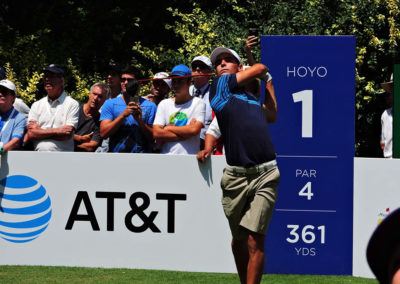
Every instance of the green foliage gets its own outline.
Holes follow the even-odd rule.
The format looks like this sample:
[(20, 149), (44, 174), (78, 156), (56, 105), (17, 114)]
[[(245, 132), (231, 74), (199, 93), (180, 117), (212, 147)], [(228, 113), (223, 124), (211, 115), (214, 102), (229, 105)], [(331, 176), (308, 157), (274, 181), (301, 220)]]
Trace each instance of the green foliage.
[(33, 103), (36, 99), (36, 95), (38, 92), (38, 85), (43, 76), (43, 73), (39, 73), (35, 71), (32, 75), (26, 78), (25, 83), (27, 81), (25, 89), (22, 84), (19, 80), (18, 80), (16, 75), (10, 64), (11, 63), (6, 62), (5, 66), (7, 77), (8, 80), (12, 81), (15, 85), (17, 89), (18, 95), (24, 102), (28, 104)]
[[(90, 88), (93, 83), (93, 78), (92, 76), (92, 80), (89, 78), (85, 76), (80, 74), (76, 67), (74, 66), (71, 58), (69, 58), (68, 61), (68, 68), (72, 74), (72, 78), (73, 78), (75, 82), (75, 86), (74, 88), (70, 88), (70, 93), (69, 91), (70, 96), (79, 102), (82, 103), (86, 102), (88, 98), (90, 92)], [(95, 73), (94, 78), (99, 77), (95, 75)], [(97, 81), (101, 81), (97, 78), (99, 80), (94, 80)]]
[(214, 16), (208, 16), (205, 12), (200, 9), (196, 3), (194, 3), (192, 11), (189, 13), (184, 13), (180, 12), (176, 9), (168, 8), (167, 10), (172, 13), (173, 17), (178, 18), (173, 25), (167, 24), (165, 26), (167, 30), (172, 30), (182, 38), (182, 46), (178, 49), (179, 53), (183, 54), (187, 65), (190, 64), (191, 57), (198, 55), (204, 55), (209, 56), (212, 49), (215, 45), (217, 39), (217, 35), (214, 31), (216, 23), (216, 20)]
[(246, 36), (245, 32), (250, 27), (257, 27), (261, 30), (260, 34), (274, 35), (356, 35), (356, 42), (356, 152), (357, 156), (382, 156), (379, 144), (380, 115), (384, 107), (382, 100), (377, 94), (381, 91), (380, 83), (388, 80), (393, 69), (394, 61), (398, 61), (398, 47), (400, 35), (399, 24), (399, 2), (394, 0), (389, 1), (381, 0), (296, 0), (288, 1), (284, 0), (272, 1), (244, 0), (221, 0), (215, 11), (210, 17), (217, 17), (215, 31), (219, 38), (230, 39), (223, 42), (241, 53), (243, 44), (239, 38)]
[[(244, 46), (249, 28), (259, 28), (259, 35), (356, 35), (356, 155), (361, 156), (380, 156), (379, 141), (379, 117), (384, 107), (383, 100), (375, 94), (381, 91), (380, 83), (388, 80), (393, 69), (393, 64), (399, 60), (400, 20), (399, 0), (278, 0), (274, 1), (256, 0), (222, 0), (214, 1), (198, 0), (161, 2), (155, 0), (141, 1), (106, 2), (101, 5), (93, 5), (89, 2), (73, 0), (44, 3), (25, 0), (6, 0), (1, 2), (0, 25), (0, 65), (8, 61), (15, 71), (11, 73), (22, 97), (28, 103), (45, 94), (37, 88), (43, 67), (50, 63), (66, 64), (72, 73), (66, 76), (66, 90), (79, 101), (85, 101), (91, 84), (102, 79), (98, 75), (111, 60), (123, 65), (132, 64), (139, 68), (141, 78), (148, 78), (161, 71), (169, 72), (175, 64), (189, 64), (193, 57), (201, 54), (208, 55), (216, 46), (225, 46), (235, 49), (245, 59)], [(143, 84), (139, 94), (148, 95), (149, 84)], [(260, 51), (255, 49), (256, 60), (260, 58)]]

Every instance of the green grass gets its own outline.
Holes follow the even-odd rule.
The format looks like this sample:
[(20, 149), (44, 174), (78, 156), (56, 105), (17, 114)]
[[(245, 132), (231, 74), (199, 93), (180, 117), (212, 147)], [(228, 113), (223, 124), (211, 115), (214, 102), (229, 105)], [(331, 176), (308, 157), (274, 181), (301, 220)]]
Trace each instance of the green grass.
[[(145, 270), (123, 269), (88, 268), (74, 267), (59, 267), (37, 266), (0, 266), (0, 283), (80, 283), (164, 283), (231, 283), (240, 283), (236, 274), (214, 273), (199, 273), (175, 271), (167, 271)], [(268, 274), (263, 276), (262, 283), (292, 284), (305, 284), (316, 283), (320, 284), (341, 283), (369, 283), (374, 284), (379, 283), (375, 280), (348, 276), (329, 276), (307, 275), (284, 275)]]

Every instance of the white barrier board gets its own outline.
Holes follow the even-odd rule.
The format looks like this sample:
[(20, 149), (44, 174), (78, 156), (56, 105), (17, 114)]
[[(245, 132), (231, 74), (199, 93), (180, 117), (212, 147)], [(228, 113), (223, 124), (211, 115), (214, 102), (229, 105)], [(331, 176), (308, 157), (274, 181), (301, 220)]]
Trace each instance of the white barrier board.
[(361, 158), (354, 158), (354, 214), (353, 237), (353, 275), (361, 277), (375, 278), (367, 263), (366, 256), (366, 250), (370, 237), (380, 221), (384, 219), (389, 213), (400, 207), (400, 174), (399, 176), (400, 163), (400, 159), (383, 159)]
[(213, 156), (205, 165), (200, 165), (194, 156), (182, 156), (143, 154), (44, 153), (30, 152), (10, 152), (1, 160), (0, 179), (4, 180), (0, 188), (0, 238), (0, 265), (52, 265), (98, 267), (115, 267), (212, 272), (236, 272), (230, 246), (231, 237), (228, 222), (222, 212), (220, 182), (226, 158)]

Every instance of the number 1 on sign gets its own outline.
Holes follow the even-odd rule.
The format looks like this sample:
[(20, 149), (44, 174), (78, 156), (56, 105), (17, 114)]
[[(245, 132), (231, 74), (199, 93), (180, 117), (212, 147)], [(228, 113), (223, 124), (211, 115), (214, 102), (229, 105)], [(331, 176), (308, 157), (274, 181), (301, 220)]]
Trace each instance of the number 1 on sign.
[(307, 197), (307, 200), (311, 200), (312, 196), (314, 195), (311, 190), (311, 182), (307, 182), (307, 184), (300, 190), (298, 194), (299, 196), (303, 196)]
[(298, 102), (302, 102), (302, 137), (305, 138), (312, 138), (313, 136), (313, 130), (312, 132), (313, 126), (313, 91), (311, 90), (305, 90), (291, 94), (295, 103)]

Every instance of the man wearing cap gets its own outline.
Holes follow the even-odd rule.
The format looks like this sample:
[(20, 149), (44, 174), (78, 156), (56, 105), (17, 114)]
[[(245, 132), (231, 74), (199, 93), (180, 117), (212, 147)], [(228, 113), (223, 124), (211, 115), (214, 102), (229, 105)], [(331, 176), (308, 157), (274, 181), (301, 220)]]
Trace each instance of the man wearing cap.
[[(212, 120), (212, 110), (210, 105), (209, 96), (209, 91), (210, 85), (209, 83), (210, 75), (206, 76), (197, 76), (193, 77), (193, 84), (190, 88), (190, 95), (198, 97), (202, 99), (206, 106), (204, 125), (200, 133), (200, 150), (204, 149), (204, 141), (206, 132)], [(212, 64), (210, 59), (204, 55), (200, 55), (193, 58), (191, 65), (192, 75), (199, 75), (210, 74), (212, 71)]]
[(74, 151), (74, 144), (73, 135), (78, 123), (79, 103), (64, 93), (64, 71), (59, 65), (51, 64), (45, 68), (44, 77), (44, 87), (47, 93), (47, 96), (34, 103), (31, 108), (28, 118), (28, 130), (26, 140), (32, 141), (35, 151)]
[(0, 81), (0, 154), (2, 154), (6, 151), (9, 151), (18, 148), (21, 144), (24, 134), (27, 123), (26, 118), (16, 110), (13, 106), (17, 94), (17, 90), (15, 86), (11, 81), (5, 79)]
[(393, 77), (393, 73), (391, 76), (391, 80), (388, 82), (381, 83), (382, 88), (386, 91), (384, 94), (386, 103), (388, 107), (381, 115), (381, 134), (380, 145), (383, 152), (383, 156), (386, 158), (392, 158), (392, 148), (393, 126), (393, 113), (392, 115), (393, 107), (393, 92), (394, 88)]
[[(14, 103), (14, 107), (19, 113), (23, 115), (27, 118), (29, 113), (30, 109), (25, 103), (23, 100), (17, 97), (16, 96)], [(0, 80), (3, 80), (7, 78), (6, 73), (4, 67), (0, 66)]]
[(79, 111), (79, 119), (77, 128), (74, 137), (75, 147), (75, 151), (82, 151), (91, 152), (95, 151), (102, 141), (100, 134), (100, 120), (99, 122), (100, 115), (99, 111), (106, 99), (111, 93), (110, 88), (106, 85), (102, 83), (97, 83), (91, 86), (90, 91), (89, 97), (87, 103), (80, 106)]
[(121, 71), (120, 67), (116, 64), (110, 64), (106, 73), (106, 82), (108, 86), (111, 90), (111, 96), (107, 97), (107, 99), (114, 98), (121, 94), (121, 81), (120, 79), (121, 75)]
[(155, 104), (141, 97), (139, 97), (137, 102), (131, 101), (138, 94), (130, 94), (127, 90), (127, 85), (136, 80), (136, 75), (137, 69), (131, 66), (129, 66), (122, 71), (121, 82), (122, 95), (105, 102), (101, 111), (100, 122), (100, 133), (103, 138), (110, 138), (109, 145), (109, 152), (120, 153), (146, 153), (150, 151), (149, 146), (153, 139), (152, 132), (152, 126), (157, 108)]
[(145, 97), (144, 98), (155, 103), (157, 105), (165, 98), (167, 97), (169, 92), (171, 88), (171, 79), (164, 79), (170, 76), (165, 72), (160, 72), (155, 74), (153, 79), (157, 79), (156, 80), (152, 80), (150, 88), (151, 89), (151, 93)]
[(157, 142), (163, 142), (162, 146), (161, 153), (168, 154), (195, 154), (199, 151), (200, 143), (200, 132), (204, 122), (205, 109), (205, 105), (201, 98), (191, 96), (189, 92), (189, 88), (191, 84), (191, 71), (186, 65), (176, 65), (171, 72), (171, 76), (177, 78), (172, 78), (172, 87), (175, 97), (161, 101), (158, 107), (153, 128), (154, 137)]
[(262, 64), (256, 64), (244, 70), (239, 56), (235, 51), (224, 47), (218, 47), (211, 53), (211, 60), (218, 76), (212, 83), (210, 90), (210, 103), (216, 115), (224, 143), (227, 166), (222, 177), (221, 184), (223, 195), (222, 204), (232, 232), (232, 249), (241, 283), (260, 283), (264, 268), (264, 241), (277, 196), (277, 189), (280, 177), (275, 158), (276, 156), (269, 132), (268, 123), (262, 106), (256, 97), (244, 90), (244, 86), (253, 80), (258, 78), (267, 81), (267, 67)]

